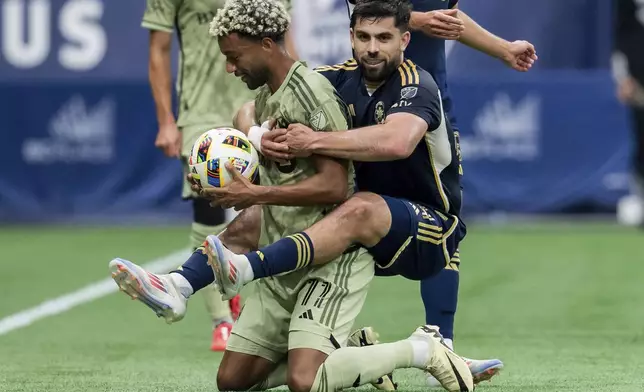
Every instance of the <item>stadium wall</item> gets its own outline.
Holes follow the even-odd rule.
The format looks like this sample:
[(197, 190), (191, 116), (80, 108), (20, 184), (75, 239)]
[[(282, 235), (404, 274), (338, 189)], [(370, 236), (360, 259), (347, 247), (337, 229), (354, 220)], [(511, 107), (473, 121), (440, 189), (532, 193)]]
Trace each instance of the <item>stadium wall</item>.
[[(153, 146), (157, 127), (147, 79), (147, 33), (139, 27), (144, 2), (85, 0), (5, 0), (0, 11), (0, 112), (3, 118), (0, 148), (4, 164), (0, 166), (0, 222), (140, 219), (144, 217), (167, 221), (189, 217), (189, 206), (180, 200), (180, 163), (165, 158)], [(541, 57), (537, 67), (528, 74), (517, 74), (467, 48), (457, 45), (449, 47), (450, 86), (459, 116), (465, 174), (464, 181), (465, 207), (468, 212), (505, 211), (523, 213), (553, 213), (581, 207), (609, 211), (627, 190), (630, 148), (627, 115), (614, 98), (614, 88), (607, 67), (610, 50), (610, 13), (606, 1), (517, 1), (489, 0), (485, 2), (462, 1), (461, 7), (490, 29), (510, 39), (526, 38), (536, 43)], [(314, 64), (343, 61), (348, 54), (345, 0), (295, 1), (295, 25), (302, 56)]]

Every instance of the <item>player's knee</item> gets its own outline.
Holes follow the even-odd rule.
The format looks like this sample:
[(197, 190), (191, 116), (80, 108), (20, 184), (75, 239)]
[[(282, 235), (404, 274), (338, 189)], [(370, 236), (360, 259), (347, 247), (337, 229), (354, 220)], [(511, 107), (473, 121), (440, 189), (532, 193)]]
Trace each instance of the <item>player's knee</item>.
[(315, 380), (317, 369), (302, 369), (297, 371), (290, 371), (287, 378), (287, 384), (291, 392), (310, 392), (312, 389)]
[(237, 253), (245, 253), (257, 248), (257, 244), (259, 237), (261, 213), (261, 206), (252, 206), (244, 210), (227, 225), (226, 229), (219, 237), (226, 247)]
[[(383, 200), (379, 196), (369, 193), (360, 192), (353, 196), (340, 207), (342, 215), (346, 224), (346, 228), (351, 228), (355, 242), (359, 242), (364, 245), (369, 246), (378, 241), (387, 232), (377, 224), (379, 214), (383, 211), (387, 211), (386, 205)], [(377, 211), (380, 207), (381, 212)]]
[(218, 370), (217, 377), (217, 387), (219, 391), (245, 391), (250, 389), (253, 385), (253, 384), (248, 385), (249, 383), (247, 378), (240, 376), (239, 369), (235, 369), (230, 366), (220, 366)]
[(300, 349), (293, 349), (289, 351), (288, 358), (287, 384), (291, 392), (310, 392), (315, 382), (316, 376), (318, 371), (323, 364), (328, 355), (320, 351), (306, 348)]

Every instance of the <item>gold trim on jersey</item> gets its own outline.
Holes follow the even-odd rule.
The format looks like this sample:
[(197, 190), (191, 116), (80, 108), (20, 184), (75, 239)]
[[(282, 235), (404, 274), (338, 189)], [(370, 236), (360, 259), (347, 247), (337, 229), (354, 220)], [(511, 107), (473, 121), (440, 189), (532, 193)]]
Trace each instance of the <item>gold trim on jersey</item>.
[(420, 84), (420, 77), (416, 65), (412, 61), (408, 59), (403, 62), (398, 68), (399, 73), (401, 78), (401, 86), (414, 85)]
[(351, 116), (355, 117), (356, 115), (354, 104), (349, 104), (348, 107), (349, 112)]
[(460, 255), (458, 249), (454, 254), (450, 260), (449, 264), (445, 267), (445, 269), (457, 271), (457, 273), (460, 269)]
[(413, 237), (409, 236), (407, 239), (401, 246), (392, 258), (390, 262), (384, 266), (377, 266), (381, 269), (386, 269), (391, 267), (396, 261), (399, 257), (401, 253), (405, 250), (410, 243)]
[(333, 71), (346, 70), (351, 71), (357, 69), (357, 63), (355, 59), (351, 59), (349, 60), (348, 60), (343, 63), (332, 65), (321, 66), (314, 68), (314, 71), (320, 72), (325, 71)]
[[(458, 225), (459, 221), (459, 217), (453, 216), (454, 221), (452, 225), (445, 234), (445, 238), (447, 238), (452, 235), (454, 231)], [(451, 259), (451, 258), (447, 249), (447, 243), (445, 240), (442, 244), (444, 254), (446, 263), (446, 267), (450, 265)], [(460, 264), (460, 260), (459, 258), (459, 262)]]

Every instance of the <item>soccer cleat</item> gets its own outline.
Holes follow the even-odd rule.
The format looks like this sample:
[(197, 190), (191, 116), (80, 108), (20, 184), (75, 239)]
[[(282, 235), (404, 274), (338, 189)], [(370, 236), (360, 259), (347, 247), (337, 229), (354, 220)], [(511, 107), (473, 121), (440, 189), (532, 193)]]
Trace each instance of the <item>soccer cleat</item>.
[(237, 295), (230, 300), (229, 301), (229, 305), (232, 319), (235, 321), (238, 319), (241, 312), (241, 299), (240, 295)]
[(211, 346), (211, 350), (221, 352), (225, 351), (227, 343), (231, 333), (232, 327), (231, 323), (223, 322), (217, 325), (213, 331), (212, 341)]
[(156, 275), (149, 272), (137, 265), (127, 260), (116, 258), (109, 263), (112, 277), (122, 291), (128, 295), (134, 300), (138, 300), (143, 303), (154, 311), (158, 317), (163, 317), (168, 324), (181, 320), (184, 316), (186, 312), (187, 298), (181, 294), (169, 275)]
[(469, 359), (465, 359), (469, 367), (474, 379), (474, 383), (477, 384), (483, 381), (489, 380), (500, 372), (504, 367), (504, 365), (502, 361), (498, 359), (478, 360)]
[(206, 239), (206, 245), (205, 250), (208, 257), (208, 264), (212, 267), (217, 285), (222, 296), (223, 300), (230, 300), (239, 294), (243, 286), (240, 277), (240, 263), (236, 259), (244, 256), (237, 255), (226, 248), (216, 235), (209, 235)]
[(425, 325), (416, 329), (409, 339), (424, 341), (429, 344), (431, 354), (427, 361), (425, 370), (435, 377), (444, 388), (451, 392), (470, 392), (474, 390), (474, 384), (472, 375), (465, 360), (448, 348), (439, 332), (438, 326)]
[[(355, 331), (349, 336), (347, 345), (350, 347), (357, 347), (368, 346), (381, 343), (378, 340), (378, 334), (374, 331), (372, 327), (365, 327)], [(381, 377), (376, 381), (371, 383), (375, 388), (386, 391), (392, 391), (397, 390), (398, 385), (394, 383), (392, 373)]]
[[(504, 367), (503, 362), (498, 359), (478, 360), (464, 358), (472, 374), (475, 385), (480, 383), (480, 382), (489, 380), (500, 372)], [(439, 387), (440, 383), (431, 375), (427, 377), (427, 383), (429, 387)]]

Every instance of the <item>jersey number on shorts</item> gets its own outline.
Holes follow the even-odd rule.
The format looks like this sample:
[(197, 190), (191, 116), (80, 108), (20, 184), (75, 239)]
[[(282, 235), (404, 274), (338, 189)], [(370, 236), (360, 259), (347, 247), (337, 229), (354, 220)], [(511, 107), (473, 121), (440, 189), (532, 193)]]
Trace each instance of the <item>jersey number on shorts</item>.
[(307, 306), (311, 300), (312, 297), (315, 297), (314, 293), (317, 291), (321, 291), (319, 295), (314, 301), (312, 306), (319, 308), (321, 308), (325, 298), (328, 294), (331, 288), (330, 282), (320, 281), (316, 279), (312, 279), (305, 283), (309, 286), (303, 299), (302, 298), (301, 306)]

